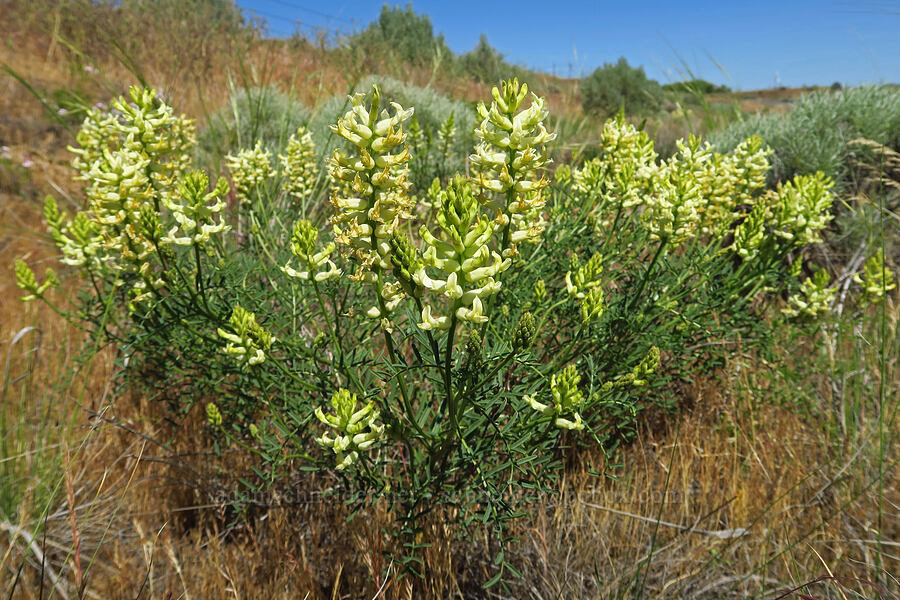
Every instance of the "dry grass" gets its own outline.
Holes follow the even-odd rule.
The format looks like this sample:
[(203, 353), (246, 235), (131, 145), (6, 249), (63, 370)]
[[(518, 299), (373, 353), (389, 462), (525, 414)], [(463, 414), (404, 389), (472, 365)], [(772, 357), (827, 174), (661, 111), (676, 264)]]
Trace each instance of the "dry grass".
[[(879, 590), (857, 580), (894, 582), (888, 574), (900, 571), (900, 497), (895, 468), (900, 452), (895, 444), (879, 455), (878, 436), (896, 439), (898, 420), (879, 424), (872, 406), (865, 407), (866, 419), (853, 430), (827, 435), (828, 408), (819, 415), (798, 404), (772, 401), (798, 386), (830, 405), (834, 382), (824, 375), (780, 380), (778, 366), (740, 353), (717, 378), (693, 383), (693, 409), (665, 426), (643, 431), (615, 469), (596, 453), (581, 454), (560, 484), (560, 492), (521, 521), (514, 560), (526, 575), (507, 595), (520, 598), (723, 598), (774, 597), (816, 577), (832, 575), (864, 597), (876, 598)], [(59, 421), (62, 467), (54, 481), (60, 488), (34, 541), (45, 557), (42, 564), (23, 537), (0, 531), (0, 593), (23, 599), (48, 596), (55, 576), (57, 598), (392, 598), (489, 597), (478, 585), (491, 573), (484, 538), (452, 543), (450, 530), (437, 515), (421, 540), (433, 544), (426, 557), (427, 580), (416, 582), (391, 577), (398, 569), (387, 561), (389, 516), (379, 507), (347, 523), (347, 508), (317, 493), (332, 485), (327, 479), (299, 479), (265, 499), (240, 521), (224, 498), (250, 463), (241, 453), (210, 457), (195, 414), (177, 428), (165, 419), (161, 408), (139, 397), (112, 395), (115, 352), (109, 348), (97, 353), (46, 307), (22, 304), (8, 267), (0, 282), (0, 339), (6, 348), (22, 327), (37, 326), (43, 341), (9, 347), (11, 373), (18, 377), (8, 398), (26, 398), (34, 414), (49, 414)], [(67, 167), (69, 132), (49, 120), (40, 105), (11, 76), (0, 76), (0, 145), (10, 146), (12, 167), (0, 183), (0, 265), (23, 257), (37, 267), (53, 263), (54, 249), (41, 235), (40, 201), (47, 192), (74, 206), (80, 199)], [(188, 62), (173, 53), (149, 52), (136, 57), (148, 81), (175, 97), (188, 113), (200, 117), (225, 100), (229, 75), (288, 87), (307, 105), (347, 88), (349, 70), (313, 44), (290, 45), (251, 38), (226, 48), (209, 43)], [(99, 40), (90, 47), (103, 78), (72, 68), (71, 53), (49, 34), (24, 27), (9, 31), (0, 58), (42, 90), (79, 89), (95, 100), (124, 89), (134, 77)], [(533, 84), (550, 90), (549, 107), (557, 114), (578, 115), (577, 82), (556, 79)], [(435, 87), (467, 101), (485, 97), (486, 88), (473, 82), (437, 78)], [(875, 356), (852, 340), (834, 350), (868, 365), (871, 386), (878, 381)], [(838, 598), (847, 593), (832, 579), (803, 591), (816, 598)], [(889, 363), (887, 403), (897, 407), (897, 368)], [(62, 390), (55, 386), (85, 356), (94, 356)], [(148, 32), (145, 48), (167, 48), (164, 33)], [(404, 74), (406, 80), (422, 85), (432, 77), (425, 69)], [(10, 2), (0, 8), (1, 30), (12, 24)], [(42, 512), (26, 494), (22, 514)], [(616, 481), (587, 474), (590, 468), (617, 476)], [(29, 530), (42, 523), (24, 520), (11, 524)], [(889, 305), (892, 331), (896, 331), (897, 306)], [(13, 416), (20, 407), (10, 404), (0, 408)], [(75, 405), (74, 427), (63, 427)], [(873, 402), (878, 396), (870, 391), (859, 402)], [(810, 344), (805, 357), (819, 351)]]

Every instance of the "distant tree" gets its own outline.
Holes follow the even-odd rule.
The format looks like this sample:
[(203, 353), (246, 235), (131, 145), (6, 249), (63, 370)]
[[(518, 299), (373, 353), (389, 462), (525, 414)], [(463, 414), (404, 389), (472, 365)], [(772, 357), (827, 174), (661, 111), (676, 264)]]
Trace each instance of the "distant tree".
[(505, 68), (506, 64), (501, 53), (492, 47), (489, 43), (486, 35), (482, 33), (478, 43), (474, 49), (460, 57), (459, 63), (464, 72), (478, 81), (489, 83), (496, 83), (499, 79), (509, 76)]
[(663, 97), (662, 89), (658, 82), (647, 78), (642, 67), (632, 68), (623, 56), (616, 64), (606, 63), (581, 81), (582, 103), (584, 112), (588, 114), (610, 115), (622, 108), (629, 114), (638, 114), (652, 112), (660, 107)]
[(405, 8), (384, 4), (377, 20), (372, 22), (367, 28), (352, 38), (350, 42), (362, 50), (390, 56), (399, 61), (419, 65), (431, 62), (436, 53), (440, 52), (445, 56), (452, 56), (442, 34), (435, 36), (430, 18), (426, 15), (419, 15), (413, 9), (412, 4), (407, 4)]
[(841, 83), (837, 81), (835, 81), (829, 88), (833, 91), (838, 91), (842, 90), (843, 87)]

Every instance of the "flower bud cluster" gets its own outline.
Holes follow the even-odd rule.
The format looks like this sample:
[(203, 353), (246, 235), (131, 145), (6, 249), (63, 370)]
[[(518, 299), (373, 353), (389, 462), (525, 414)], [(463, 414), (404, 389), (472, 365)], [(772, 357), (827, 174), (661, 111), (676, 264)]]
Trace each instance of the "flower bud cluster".
[(240, 306), (236, 304), (227, 325), (228, 329), (222, 328), (217, 329), (218, 335), (228, 342), (222, 351), (231, 356), (244, 367), (263, 363), (266, 357), (265, 352), (269, 350), (274, 339), (271, 335), (257, 323), (254, 313), (247, 311)]
[(591, 288), (597, 287), (601, 284), (599, 277), (603, 270), (603, 257), (599, 254), (594, 254), (584, 265), (578, 266), (578, 259), (577, 255), (572, 255), (572, 269), (566, 273), (565, 279), (567, 291), (570, 297), (579, 299), (583, 299)]
[(107, 258), (103, 243), (101, 228), (98, 222), (92, 219), (86, 212), (80, 211), (76, 213), (74, 218), (70, 222), (66, 213), (59, 210), (58, 205), (53, 196), (48, 195), (45, 200), (44, 209), (44, 216), (52, 237), (63, 254), (62, 262), (71, 266), (85, 267), (88, 271), (93, 272), (99, 270)]
[(605, 214), (611, 209), (613, 213), (640, 205), (653, 188), (658, 172), (653, 141), (647, 133), (626, 122), (622, 112), (604, 124), (600, 139), (600, 155), (584, 164), (581, 169), (574, 169), (571, 174), (573, 190), (588, 207), (601, 206)]
[(761, 136), (753, 136), (743, 140), (730, 154), (713, 153), (705, 163), (705, 168), (699, 177), (701, 197), (705, 199), (705, 204), (702, 209), (701, 228), (703, 232), (717, 236), (723, 235), (735, 219), (740, 216), (735, 210), (742, 205), (751, 205), (755, 203), (755, 194), (765, 186), (767, 173), (770, 167), (768, 157), (773, 151), (768, 148), (764, 148)]
[(493, 278), (508, 268), (511, 262), (490, 249), (489, 243), (497, 224), (480, 214), (479, 205), (469, 182), (457, 175), (439, 195), (440, 205), (436, 217), (441, 232), (434, 236), (425, 226), (419, 231), (426, 245), (422, 259), (423, 263), (440, 273), (439, 279), (432, 279), (423, 266), (413, 276), (416, 284), (446, 297), (449, 307), (449, 315), (439, 316), (428, 303), (423, 308), (419, 327), (426, 330), (444, 330), (450, 327), (453, 319), (474, 323), (484, 323), (489, 319), (484, 313), (483, 299), (499, 291), (501, 284)]
[(252, 200), (252, 193), (269, 178), (274, 175), (271, 159), (271, 153), (263, 147), (259, 139), (253, 149), (242, 149), (235, 155), (229, 154), (225, 156), (226, 164), (231, 173), (236, 195), (242, 206), (249, 206)]
[(780, 311), (788, 317), (796, 317), (801, 316), (814, 318), (821, 313), (828, 312), (835, 298), (837, 287), (828, 287), (830, 276), (826, 270), (820, 269), (810, 278), (805, 279), (801, 284), (799, 290), (788, 298), (788, 305)]
[(306, 127), (301, 126), (296, 133), (291, 135), (285, 149), (285, 154), (278, 156), (281, 163), (281, 172), (286, 182), (284, 188), (289, 195), (297, 199), (305, 199), (311, 194), (317, 178), (318, 172), (316, 164), (315, 146), (311, 134)]
[(334, 413), (326, 414), (320, 407), (315, 410), (316, 417), (324, 424), (336, 430), (337, 434), (332, 436), (327, 432), (315, 439), (322, 447), (331, 449), (337, 456), (338, 463), (335, 469), (342, 470), (357, 462), (359, 456), (359, 452), (370, 448), (384, 432), (385, 425), (376, 423), (380, 415), (373, 400), (358, 410), (357, 396), (342, 388), (332, 396), (330, 403)]
[(452, 154), (452, 149), (456, 140), (457, 130), (454, 113), (452, 111), (447, 118), (441, 125), (438, 132), (439, 147), (443, 157), (450, 158)]
[(512, 344), (514, 352), (520, 352), (531, 347), (537, 332), (536, 327), (536, 320), (532, 313), (526, 311), (521, 317), (513, 333)]
[(653, 239), (662, 240), (672, 244), (678, 244), (696, 235), (701, 215), (702, 198), (698, 177), (711, 151), (709, 145), (701, 146), (700, 139), (690, 135), (688, 141), (680, 140), (676, 143), (680, 152), (661, 165), (658, 180), (653, 193), (646, 198), (642, 218)]
[(204, 171), (193, 171), (185, 175), (178, 189), (178, 195), (174, 197), (166, 197), (163, 201), (176, 223), (160, 241), (169, 244), (188, 246), (197, 245), (202, 247), (209, 242), (212, 235), (216, 235), (229, 231), (230, 227), (221, 220), (221, 214), (217, 222), (214, 217), (224, 209), (226, 205), (223, 198), (229, 188), (225, 179), (219, 179), (214, 189), (209, 192), (209, 178)]
[(582, 430), (585, 426), (579, 411), (584, 401), (583, 396), (578, 387), (581, 378), (575, 365), (571, 364), (558, 373), (551, 377), (551, 389), (552, 403), (544, 404), (536, 400), (534, 395), (525, 396), (524, 400), (535, 410), (546, 416), (552, 417), (556, 426), (563, 429)]
[(879, 251), (868, 258), (865, 263), (862, 275), (858, 274), (853, 275), (853, 280), (862, 287), (862, 301), (865, 303), (876, 303), (882, 300), (888, 291), (893, 290), (896, 286), (893, 274), (890, 270), (886, 268), (883, 251)]
[[(341, 276), (341, 271), (329, 257), (335, 249), (335, 244), (331, 241), (320, 251), (316, 252), (318, 237), (318, 231), (309, 220), (303, 219), (297, 221), (294, 225), (290, 245), (292, 254), (300, 261), (302, 270), (298, 271), (291, 267), (290, 261), (281, 270), (290, 277), (302, 280), (314, 279), (317, 283)], [(319, 271), (324, 265), (325, 269)]]
[(607, 391), (616, 388), (622, 388), (630, 386), (640, 387), (647, 384), (649, 376), (655, 372), (659, 365), (660, 359), (660, 349), (656, 346), (652, 346), (641, 362), (628, 373), (613, 380), (605, 383), (601, 386), (601, 391)]
[(754, 259), (759, 254), (759, 249), (766, 237), (766, 225), (768, 210), (767, 204), (761, 200), (754, 204), (752, 209), (734, 230), (734, 240), (731, 247), (733, 251), (746, 261)]
[(330, 199), (335, 211), (331, 219), (335, 241), (358, 261), (359, 268), (353, 278), (375, 282), (377, 275), (372, 270), (373, 266), (380, 270), (389, 268), (390, 240), (402, 219), (411, 218), (412, 203), (408, 194), (409, 184), (407, 164), (411, 157), (405, 145), (406, 139), (401, 123), (413, 116), (413, 109), (403, 109), (398, 103), (392, 103), (393, 115), (386, 109), (379, 114), (380, 94), (375, 86), (370, 107), (366, 106), (365, 94), (358, 93), (351, 97), (351, 109), (331, 127), (335, 133), (349, 142), (355, 149), (350, 155), (337, 148), (330, 162), (332, 179), (349, 185), (348, 195), (334, 193)]
[(540, 306), (547, 298), (547, 291), (546, 284), (543, 279), (539, 279), (533, 286), (532, 295), (532, 301), (536, 306)]
[(572, 269), (566, 273), (565, 279), (567, 291), (570, 298), (581, 299), (580, 310), (583, 324), (587, 325), (597, 320), (603, 313), (605, 308), (604, 295), (599, 277), (603, 270), (603, 257), (599, 254), (594, 254), (584, 265), (578, 266), (578, 260), (575, 254), (572, 258)]
[(798, 175), (792, 181), (779, 185), (776, 192), (771, 192), (767, 198), (770, 210), (771, 224), (775, 235), (792, 242), (798, 247), (822, 241), (820, 233), (832, 218), (831, 209), (833, 197), (830, 191), (835, 184), (820, 171), (812, 175)]
[[(533, 94), (529, 108), (519, 111), (528, 93), (527, 85), (520, 86), (517, 79), (502, 83), (502, 91), (496, 87), (492, 88), (493, 101), (489, 109), (481, 102), (477, 110), (481, 121), (473, 132), (479, 142), (470, 158), (474, 171), (474, 179), (486, 193), (486, 205), (498, 212), (498, 221), (509, 233), (503, 237), (507, 246), (504, 250), (504, 257), (517, 256), (516, 243), (538, 241), (545, 224), (541, 211), (545, 202), (540, 192), (549, 184), (539, 172), (551, 161), (544, 145), (556, 138), (556, 134), (548, 133), (543, 123), (548, 113), (544, 106), (544, 100)], [(504, 195), (501, 199), (490, 199), (493, 193)]]
[(215, 403), (209, 402), (205, 408), (208, 423), (214, 427), (218, 427), (222, 425), (224, 420), (221, 412), (219, 408)]
[(48, 289), (59, 286), (59, 281), (54, 271), (50, 268), (45, 269), (45, 283), (39, 284), (33, 271), (23, 260), (17, 259), (14, 266), (17, 287), (18, 287), (29, 293), (20, 300), (27, 302), (41, 297)]

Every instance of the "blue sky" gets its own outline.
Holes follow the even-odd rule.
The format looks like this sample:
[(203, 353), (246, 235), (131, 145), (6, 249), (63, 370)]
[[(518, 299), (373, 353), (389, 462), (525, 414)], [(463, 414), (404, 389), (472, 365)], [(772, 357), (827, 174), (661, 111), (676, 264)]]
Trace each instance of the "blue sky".
[[(696, 76), (740, 90), (785, 86), (879, 83), (900, 83), (900, 2), (794, 1), (692, 2), (688, 1), (602, 2), (580, 2), (572, 0), (483, 2), (464, 0), (424, 1), (412, 2), (415, 11), (429, 15), (436, 33), (443, 32), (450, 48), (459, 54), (475, 47), (481, 33), (511, 62), (564, 76), (583, 76), (602, 64), (625, 57), (631, 65), (642, 65), (649, 76), (663, 83), (685, 79), (683, 61)], [(237, 0), (247, 13), (267, 19), (270, 35), (285, 36), (296, 30), (310, 32), (318, 28), (346, 32), (359, 31), (378, 16), (383, 2), (355, 0)]]

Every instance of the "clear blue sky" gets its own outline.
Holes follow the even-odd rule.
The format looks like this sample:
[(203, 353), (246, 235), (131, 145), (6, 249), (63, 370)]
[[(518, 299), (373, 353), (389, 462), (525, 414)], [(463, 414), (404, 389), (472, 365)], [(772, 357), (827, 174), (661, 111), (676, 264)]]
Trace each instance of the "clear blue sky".
[[(459, 54), (475, 47), (481, 33), (511, 62), (564, 76), (582, 76), (623, 55), (631, 65), (642, 65), (649, 76), (663, 83), (684, 79), (682, 59), (696, 76), (740, 90), (784, 86), (879, 83), (900, 83), (900, 2), (802, 1), (632, 1), (603, 2), (507, 0), (503, 2), (462, 0), (424, 1), (412, 2), (415, 11), (430, 17), (436, 33), (443, 32), (450, 48)], [(383, 2), (355, 0), (236, 0), (246, 13), (266, 19), (271, 36), (286, 36), (295, 31), (309, 32), (321, 28), (331, 31), (351, 32), (361, 30), (378, 17)]]

